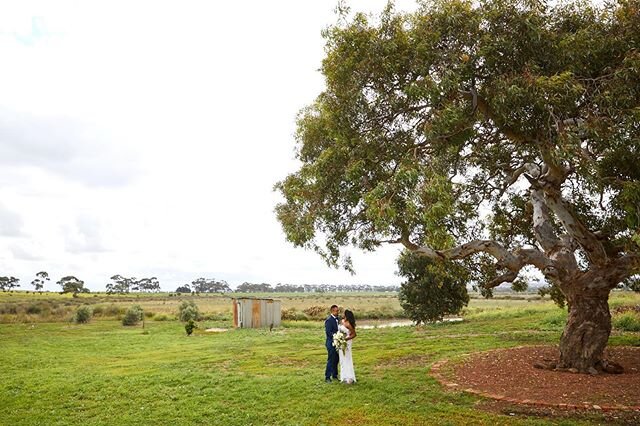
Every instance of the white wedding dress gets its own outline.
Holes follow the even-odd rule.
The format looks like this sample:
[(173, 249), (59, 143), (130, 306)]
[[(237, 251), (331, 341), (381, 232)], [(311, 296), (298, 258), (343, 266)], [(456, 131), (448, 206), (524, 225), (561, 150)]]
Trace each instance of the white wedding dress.
[[(341, 382), (352, 383), (356, 383), (356, 378), (353, 364), (352, 353), (352, 344), (353, 340), (347, 340), (347, 346), (343, 354), (343, 350), (338, 350), (339, 355), (339, 359), (340, 371), (339, 378)], [(341, 324), (339, 324), (339, 331), (346, 333), (347, 337), (349, 337), (350, 333), (348, 328)]]

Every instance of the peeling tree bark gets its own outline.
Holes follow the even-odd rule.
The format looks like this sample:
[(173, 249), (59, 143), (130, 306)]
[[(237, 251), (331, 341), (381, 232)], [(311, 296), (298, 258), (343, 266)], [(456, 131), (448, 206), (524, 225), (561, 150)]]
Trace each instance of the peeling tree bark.
[(611, 331), (611, 317), (608, 304), (609, 289), (588, 290), (582, 289), (577, 290), (569, 290), (565, 293), (569, 308), (569, 316), (564, 330), (560, 340), (560, 368), (574, 368), (581, 372), (595, 374), (603, 361), (603, 356)]

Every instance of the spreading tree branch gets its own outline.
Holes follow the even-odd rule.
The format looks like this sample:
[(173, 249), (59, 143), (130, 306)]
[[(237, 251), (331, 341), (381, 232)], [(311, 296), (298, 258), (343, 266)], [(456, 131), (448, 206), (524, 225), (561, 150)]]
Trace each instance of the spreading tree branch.
[(577, 215), (563, 198), (560, 192), (554, 188), (548, 186), (544, 188), (544, 202), (555, 215), (571, 238), (575, 240), (583, 249), (591, 263), (596, 265), (606, 263), (608, 259), (607, 254), (602, 244), (598, 239), (582, 222)]
[(532, 265), (536, 267), (546, 274), (552, 274), (556, 269), (553, 262), (541, 252), (534, 248), (529, 249), (521, 248), (512, 252), (508, 250), (496, 241), (488, 240), (474, 240), (450, 249), (442, 250), (437, 250), (425, 245), (420, 246), (410, 241), (407, 231), (405, 231), (399, 241), (408, 249), (416, 253), (435, 259), (457, 260), (465, 258), (477, 253), (485, 253), (490, 255), (497, 260), (497, 266), (501, 268), (507, 268), (507, 272), (495, 278), (486, 284), (486, 288), (495, 287), (504, 282), (511, 282), (515, 280), (520, 270), (527, 265)]

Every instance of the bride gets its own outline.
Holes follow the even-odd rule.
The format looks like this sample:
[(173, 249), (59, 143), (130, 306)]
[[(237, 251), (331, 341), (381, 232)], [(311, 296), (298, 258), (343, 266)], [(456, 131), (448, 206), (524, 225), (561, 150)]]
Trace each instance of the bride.
[(356, 324), (355, 318), (353, 312), (349, 310), (345, 310), (342, 322), (339, 326), (340, 331), (346, 334), (347, 346), (344, 351), (338, 350), (339, 355), (340, 375), (340, 382), (351, 384), (356, 382), (355, 374), (352, 357), (352, 341), (356, 336), (355, 326)]

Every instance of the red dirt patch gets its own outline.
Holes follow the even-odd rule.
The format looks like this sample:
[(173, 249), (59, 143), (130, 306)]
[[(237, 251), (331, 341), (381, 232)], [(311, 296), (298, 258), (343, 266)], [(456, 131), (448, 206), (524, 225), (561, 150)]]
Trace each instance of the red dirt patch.
[(560, 408), (632, 409), (640, 410), (640, 347), (611, 347), (606, 350), (605, 357), (624, 366), (624, 374), (606, 374), (590, 375), (534, 369), (533, 364), (544, 359), (558, 359), (559, 355), (557, 347), (541, 346), (530, 346), (497, 350), (473, 354), (454, 367), (445, 379), (439, 371), (442, 364), (433, 366), (434, 375), (449, 387), (462, 389), (488, 397), (509, 402), (542, 406), (556, 406)]

